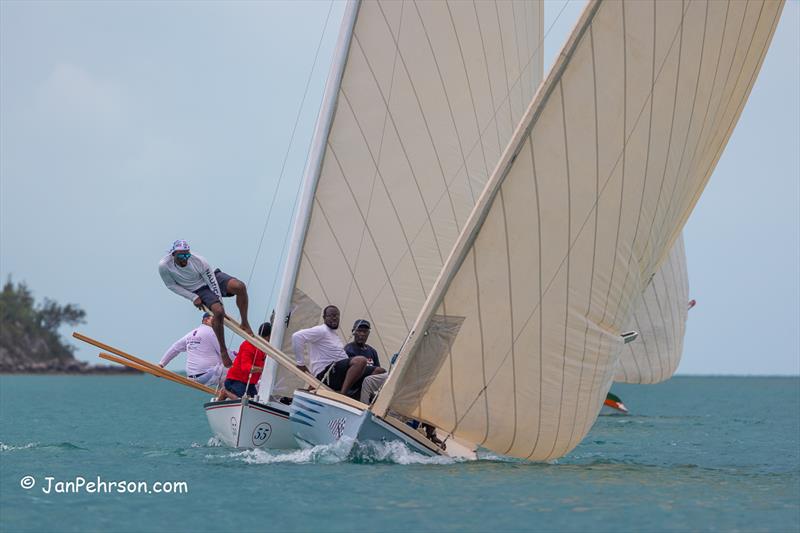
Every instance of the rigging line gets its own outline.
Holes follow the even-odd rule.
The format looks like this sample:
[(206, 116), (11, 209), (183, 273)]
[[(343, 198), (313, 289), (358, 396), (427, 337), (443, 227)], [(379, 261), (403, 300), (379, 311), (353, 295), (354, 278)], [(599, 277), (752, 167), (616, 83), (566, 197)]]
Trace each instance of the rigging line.
[(267, 213), (266, 220), (262, 229), (261, 235), (258, 246), (248, 278), (247, 284), (249, 285), (252, 279), (271, 217), (280, 186), (284, 177), (289, 154), (294, 143), (294, 139), (313, 75), (324, 39), (333, 7), (335, 1), (331, 0), (319, 41), (318, 42), (313, 62), (307, 78), (303, 95), (297, 112), (287, 148), (284, 155), (278, 180)]
[[(645, 108), (653, 96), (655, 84), (651, 88), (648, 96), (638, 114), (630, 133), (627, 137), (623, 146), (620, 150), (613, 166), (606, 179), (599, 196), (602, 197), (607, 187), (609, 181), (620, 162), (623, 152), (623, 148), (625, 148), (635, 132)], [(655, 81), (658, 82), (661, 74), (681, 29), (679, 26), (675, 32), (665, 58), (660, 67)], [(567, 255), (571, 252), (583, 231), (591, 215), (591, 211), (584, 220), (568, 250)], [(567, 259), (566, 255), (561, 261), (554, 275), (548, 283), (542, 295), (548, 293), (552, 284), (563, 267)], [(536, 304), (520, 329), (520, 333), (514, 341), (517, 341), (540, 306)], [(490, 379), (487, 385), (491, 384), (510, 355), (511, 351), (507, 350), (495, 373)], [(456, 427), (471, 410), (477, 400), (481, 397), (482, 391), (474, 399), (464, 414), (457, 422)], [(527, 144), (531, 142), (531, 134), (534, 124), (529, 127)], [(595, 201), (592, 210), (597, 208), (597, 201)], [(547, 104), (544, 101), (540, 106), (540, 108)], [(683, 16), (685, 16), (687, 7), (683, 11)], [(690, 0), (690, 4), (694, 0)]]
[[(266, 233), (280, 186), (285, 174), (285, 169), (289, 154), (292, 146), (303, 107), (309, 91), (310, 85), (327, 29), (334, 2), (331, 1), (317, 46), (311, 69), (308, 76), (300, 106), (297, 113), (287, 149), (284, 155), (277, 185), (269, 207), (266, 221), (264, 225), (256, 254), (248, 280), (248, 284), (253, 275)], [(265, 320), (270, 308), (273, 304), (273, 299), (278, 277), (280, 277), (280, 268), (278, 268), (274, 276), (268, 299), (265, 314)], [(278, 265), (280, 266), (286, 253), (288, 235), (292, 231), (287, 231), (284, 236)], [(302, 188), (302, 180), (297, 189), (289, 221), (294, 219), (294, 215), (296, 210), (299, 193)], [(306, 149), (306, 164), (310, 150)], [(321, 106), (320, 100), (317, 116)], [(312, 140), (309, 140), (308, 146), (310, 147)]]
[[(563, 13), (569, 2), (565, 2), (554, 20), (540, 41), (538, 46), (522, 69), (526, 70), (543, 45), (545, 40)], [(464, 166), (464, 162), (453, 174), (449, 182), (446, 182), (446, 187), (433, 204), (432, 209), (428, 212), (434, 212), (448, 194), (451, 186), (461, 170)], [(480, 132), (479, 138), (482, 139), (492, 122), (496, 120), (501, 108), (509, 98), (508, 93), (503, 99)], [(398, 259), (396, 264), (388, 276), (392, 277), (402, 263), (406, 256), (410, 253), (410, 249), (406, 249)], [(411, 240), (411, 245), (416, 244), (418, 239), (427, 227), (423, 224)], [(477, 140), (466, 154), (468, 158), (478, 146), (479, 142)], [(387, 281), (379, 288), (378, 295), (386, 287)], [(512, 88), (521, 80), (522, 73), (512, 85)], [(377, 297), (370, 304), (371, 307), (377, 299)]]

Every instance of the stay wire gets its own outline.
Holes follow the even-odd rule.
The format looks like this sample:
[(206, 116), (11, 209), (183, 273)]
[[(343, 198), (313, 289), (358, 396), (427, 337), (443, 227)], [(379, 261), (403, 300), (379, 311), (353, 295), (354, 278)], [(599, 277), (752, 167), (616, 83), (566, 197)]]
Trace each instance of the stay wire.
[(318, 61), (319, 55), (327, 30), (328, 25), (334, 2), (331, 1), (329, 7), (320, 37), (317, 45), (313, 62), (306, 81), (303, 95), (297, 112), (287, 148), (284, 155), (278, 180), (267, 213), (266, 219), (264, 223), (256, 252), (247, 281), (248, 285), (251, 283), (253, 276), (263, 244), (264, 239), (270, 222), (280, 187), (285, 175), (286, 165), (293, 146), (295, 137), (300, 119), (310, 87), (310, 84)]
[[(282, 162), (278, 180), (268, 209), (257, 248), (247, 280), (247, 286), (251, 284), (255, 269), (259, 258), (263, 243), (272, 215), (279, 190), (285, 174), (286, 165), (293, 145), (296, 132), (309, 90), (312, 77), (317, 65), (320, 51), (325, 37), (335, 0), (331, 0), (316, 49), (313, 62), (307, 78), (304, 90), (287, 146)], [(280, 273), (280, 268), (275, 274), (272, 288), (262, 322), (266, 321), (271, 305), (276, 280)], [(228, 332), (227, 345), (233, 340), (234, 333)], [(294, 207), (291, 214), (293, 219)]]

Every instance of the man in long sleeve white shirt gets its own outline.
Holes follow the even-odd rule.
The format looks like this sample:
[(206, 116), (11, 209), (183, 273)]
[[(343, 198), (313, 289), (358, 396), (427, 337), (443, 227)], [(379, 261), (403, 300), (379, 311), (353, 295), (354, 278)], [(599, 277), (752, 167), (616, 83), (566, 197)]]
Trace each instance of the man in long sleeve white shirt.
[(230, 360), (224, 365), (216, 335), (210, 325), (214, 315), (205, 312), (202, 319), (202, 324), (188, 333), (172, 345), (163, 356), (158, 365), (164, 367), (178, 355), (183, 352), (187, 352), (186, 365), (187, 377), (205, 385), (216, 387), (224, 375), (225, 366), (230, 366)]
[(342, 341), (336, 331), (339, 325), (340, 317), (340, 310), (334, 306), (327, 306), (323, 312), (323, 318), (324, 324), (296, 332), (292, 336), (292, 343), (297, 365), (300, 370), (308, 372), (304, 359), (305, 349), (308, 344), (311, 373), (327, 385), (345, 395), (355, 388), (356, 399), (363, 378), (373, 374), (384, 373), (385, 369), (368, 365), (367, 358), (360, 356), (349, 358), (344, 350)]
[(189, 300), (201, 310), (204, 304), (213, 312), (212, 328), (218, 340), (223, 361), (227, 360), (227, 367), (230, 363), (224, 337), (223, 321), (225, 313), (221, 297), (236, 296), (236, 304), (240, 312), (242, 329), (252, 334), (247, 318), (248, 298), (245, 283), (217, 269), (213, 271), (209, 264), (203, 257), (191, 253), (188, 242), (184, 240), (175, 240), (170, 251), (159, 263), (159, 273), (166, 286), (175, 293)]

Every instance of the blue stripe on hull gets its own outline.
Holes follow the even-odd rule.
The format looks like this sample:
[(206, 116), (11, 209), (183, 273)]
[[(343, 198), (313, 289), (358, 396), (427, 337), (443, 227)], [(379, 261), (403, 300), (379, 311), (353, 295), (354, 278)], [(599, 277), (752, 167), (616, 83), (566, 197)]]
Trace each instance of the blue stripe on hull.
[(311, 427), (313, 427), (313, 425), (305, 421), (294, 417), (295, 416), (290, 416), (289, 421), (297, 423)]

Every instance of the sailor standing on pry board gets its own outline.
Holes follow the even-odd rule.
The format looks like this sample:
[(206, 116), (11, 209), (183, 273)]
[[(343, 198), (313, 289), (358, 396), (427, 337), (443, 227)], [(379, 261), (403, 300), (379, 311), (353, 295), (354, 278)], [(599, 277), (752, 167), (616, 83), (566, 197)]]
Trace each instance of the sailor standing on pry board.
[(248, 298), (245, 283), (226, 274), (219, 269), (212, 270), (208, 263), (203, 257), (191, 253), (189, 243), (184, 240), (175, 240), (167, 255), (159, 262), (159, 273), (166, 286), (175, 293), (189, 300), (201, 310), (204, 304), (212, 311), (213, 317), (211, 325), (219, 343), (221, 359), (225, 367), (230, 367), (232, 363), (227, 351), (224, 336), (223, 322), (225, 313), (221, 300), (222, 297), (236, 296), (236, 304), (240, 312), (242, 329), (252, 335), (247, 316)]

